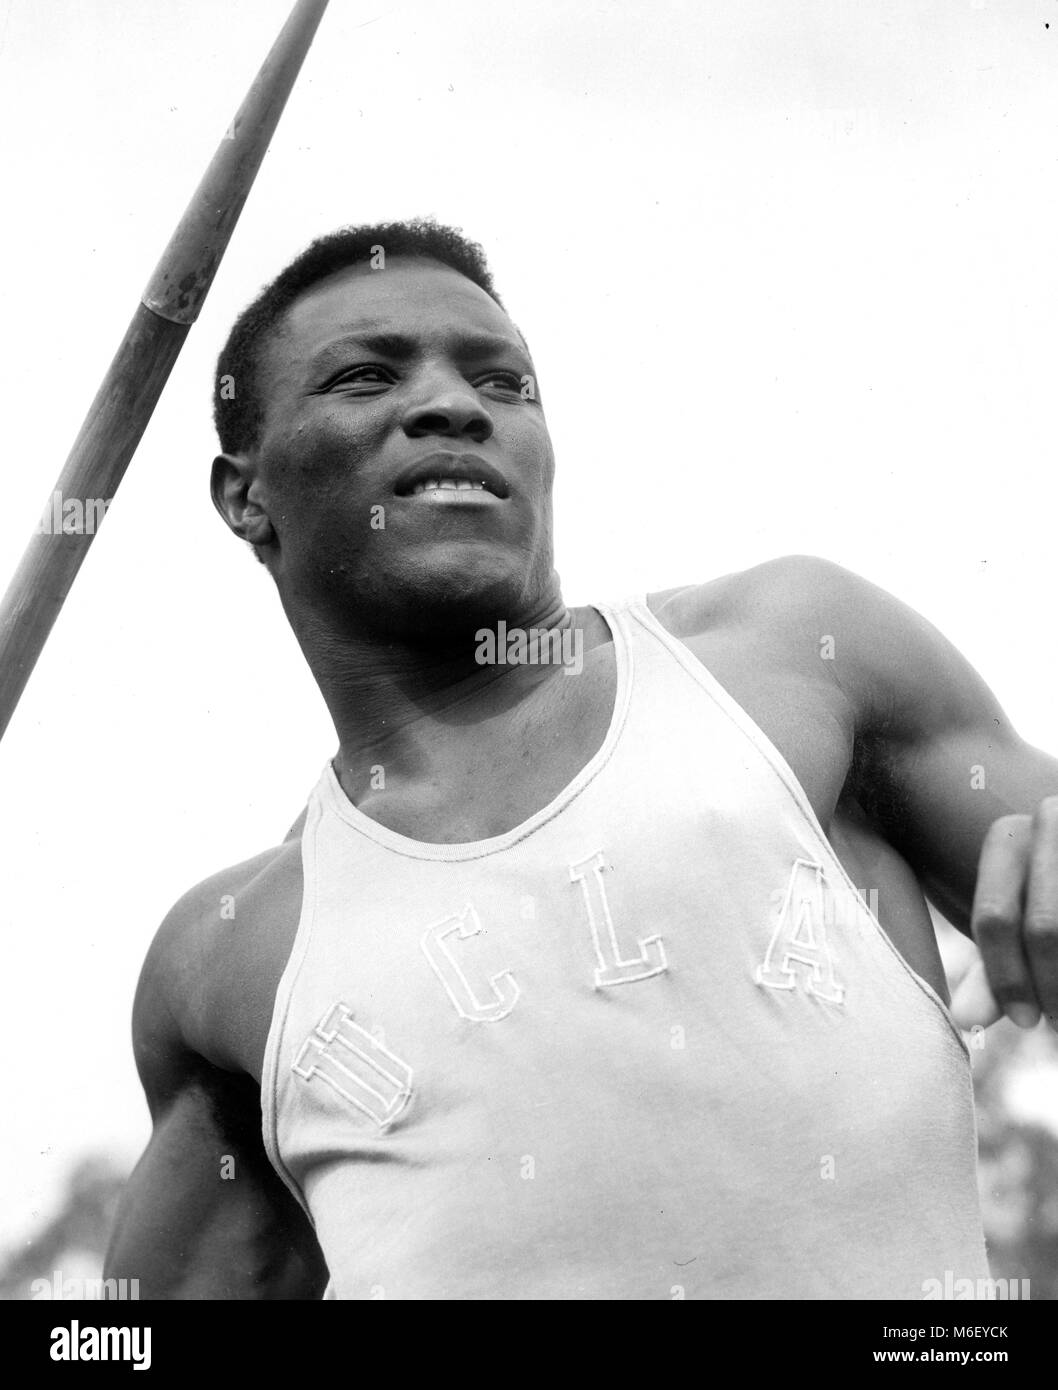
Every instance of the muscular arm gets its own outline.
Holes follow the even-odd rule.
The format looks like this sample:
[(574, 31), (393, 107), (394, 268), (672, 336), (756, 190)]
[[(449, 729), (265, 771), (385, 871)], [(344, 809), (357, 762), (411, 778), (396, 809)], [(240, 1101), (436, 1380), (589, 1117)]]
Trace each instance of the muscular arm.
[(153, 1135), (124, 1192), (106, 1262), (106, 1278), (138, 1278), (141, 1297), (160, 1299), (319, 1299), (328, 1275), (310, 1223), (272, 1168), (263, 1147), (258, 1088), (252, 1078), (216, 1067), (192, 1048), (170, 1006), (174, 973), (187, 982), (188, 961), (176, 959), (183, 949), (178, 928), (167, 923), (147, 959), (137, 994), (133, 1025), (136, 1060), (153, 1119)]
[(1058, 794), (1058, 760), (1027, 744), (1017, 735), (989, 688), (957, 650), (927, 621), (887, 593), (839, 567), (820, 560), (792, 560), (807, 591), (802, 598), (816, 609), (819, 632), (834, 635), (833, 677), (841, 684), (856, 712), (858, 753), (853, 770), (857, 794), (874, 820), (911, 863), (936, 906), (964, 932), (969, 932), (979, 858), (990, 826), (1003, 815), (1034, 813), (1043, 799)]
[(852, 774), (853, 790), (880, 830), (910, 863), (936, 907), (982, 948), (991, 992), (1008, 1011), (1022, 1003), (1058, 1016), (1058, 800), (1058, 760), (1024, 742), (1013, 729), (989, 688), (957, 650), (926, 620), (875, 586), (828, 562), (796, 557), (780, 562), (804, 632), (834, 637), (831, 671), (855, 711), (857, 751)]

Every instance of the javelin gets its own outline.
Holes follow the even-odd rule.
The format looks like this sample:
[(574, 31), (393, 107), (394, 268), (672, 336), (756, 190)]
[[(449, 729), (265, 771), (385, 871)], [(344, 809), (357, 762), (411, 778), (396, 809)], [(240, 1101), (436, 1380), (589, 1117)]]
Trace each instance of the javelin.
[[(159, 261), (83, 423), (51, 497), (81, 502), (81, 516), (94, 515), (113, 498), (152, 414), (189, 331), (202, 306), (328, 1), (298, 0), (227, 131)], [(95, 526), (82, 525), (74, 535), (48, 525), (32, 537), (0, 606), (0, 735), (1, 739), (93, 538)]]

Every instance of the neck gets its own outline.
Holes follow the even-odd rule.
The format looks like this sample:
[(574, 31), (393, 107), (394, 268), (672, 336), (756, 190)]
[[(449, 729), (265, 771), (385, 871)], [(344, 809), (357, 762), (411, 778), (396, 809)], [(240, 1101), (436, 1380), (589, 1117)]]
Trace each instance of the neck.
[[(345, 791), (357, 802), (376, 781), (378, 768), (383, 769), (386, 784), (427, 777), (438, 764), (439, 744), (450, 743), (452, 731), (479, 726), (483, 721), (500, 717), (561, 671), (554, 664), (508, 663), (483, 664), (480, 658), (481, 643), (461, 635), (447, 643), (385, 638), (362, 632), (338, 635), (309, 615), (299, 615), (288, 610), (290, 620), (332, 717), (340, 744), (335, 766)], [(595, 611), (568, 609), (557, 592), (527, 611), (505, 618), (506, 632), (569, 629), (580, 649), (589, 649), (608, 636)]]

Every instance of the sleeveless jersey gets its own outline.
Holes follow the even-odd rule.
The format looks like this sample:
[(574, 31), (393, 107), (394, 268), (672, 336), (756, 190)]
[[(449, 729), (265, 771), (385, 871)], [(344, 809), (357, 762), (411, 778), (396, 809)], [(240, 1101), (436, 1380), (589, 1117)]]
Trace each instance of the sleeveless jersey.
[(296, 939), (276, 997), (262, 1084), (265, 1144), (273, 1165), (311, 1218), (332, 1276), (326, 1297), (424, 1299), (922, 1298), (930, 1280), (988, 1278), (976, 1181), (976, 1137), (968, 1050), (942, 999), (904, 962), (843, 869), (793, 772), (772, 742), (640, 598), (601, 611), (613, 635), (618, 680), (611, 726), (598, 752), (552, 802), (508, 833), (471, 843), (427, 844), (388, 830), (354, 808), (329, 764), (311, 796), (303, 836), (304, 898)]

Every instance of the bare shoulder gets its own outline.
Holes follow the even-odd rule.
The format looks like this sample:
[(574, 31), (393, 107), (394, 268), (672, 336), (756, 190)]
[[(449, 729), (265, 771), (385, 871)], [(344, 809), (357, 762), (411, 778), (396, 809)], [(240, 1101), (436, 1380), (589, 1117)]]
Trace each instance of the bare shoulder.
[(185, 892), (168, 912), (150, 945), (140, 976), (133, 1016), (134, 1043), (138, 1062), (150, 1064), (151, 1057), (198, 1057), (222, 1069), (252, 1072), (262, 1011), (270, 1018), (271, 1002), (296, 933), (302, 898), (301, 846), (299, 838), (288, 837), (283, 843), (209, 876)]
[[(260, 1062), (284, 950), (295, 933), (300, 897), (300, 843), (293, 839), (208, 877), (181, 896), (159, 927), (143, 967), (134, 1008), (133, 1037), (136, 1061), (151, 1112), (153, 1135), (123, 1194), (107, 1258), (108, 1277), (142, 1277), (149, 1298), (320, 1298), (326, 1278), (325, 1264), (308, 1220), (269, 1162), (262, 1132)], [(232, 1183), (218, 1182), (218, 1158), (231, 1165)]]
[(831, 561), (815, 556), (797, 554), (779, 557), (741, 571), (732, 572), (703, 583), (677, 587), (648, 596), (651, 609), (673, 635), (683, 638), (693, 637), (714, 626), (750, 620), (764, 625), (780, 623), (799, 629), (806, 624), (816, 626), (823, 615), (839, 618), (880, 610), (897, 601), (866, 580)]
[(711, 581), (651, 596), (650, 607), (671, 632), (694, 647), (696, 638), (719, 631), (738, 631), (740, 640), (754, 643), (761, 664), (776, 663), (788, 673), (823, 672), (849, 703), (859, 728), (912, 739), (931, 728), (977, 720), (982, 710), (994, 706), (994, 698), (955, 647), (922, 615), (883, 588), (829, 560), (809, 555), (788, 555)]

